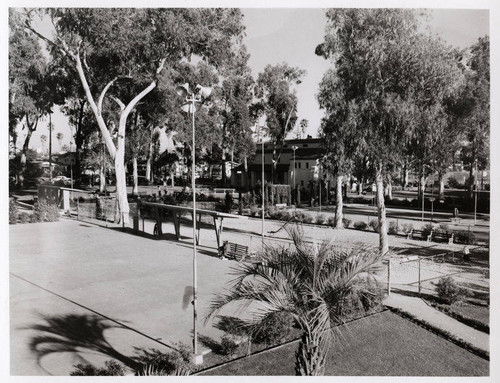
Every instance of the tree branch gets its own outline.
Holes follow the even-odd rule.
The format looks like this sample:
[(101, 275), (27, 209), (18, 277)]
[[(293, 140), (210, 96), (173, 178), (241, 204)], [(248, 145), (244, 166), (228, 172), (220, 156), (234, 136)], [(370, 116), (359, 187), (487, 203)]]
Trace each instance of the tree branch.
[(102, 106), (104, 98), (106, 93), (113, 84), (117, 79), (117, 76), (107, 83), (100, 95), (98, 100), (97, 107), (99, 114), (103, 113), (102, 112)]
[(109, 97), (116, 102), (119, 106), (122, 112), (124, 111), (125, 107), (125, 105), (121, 100), (114, 96)]

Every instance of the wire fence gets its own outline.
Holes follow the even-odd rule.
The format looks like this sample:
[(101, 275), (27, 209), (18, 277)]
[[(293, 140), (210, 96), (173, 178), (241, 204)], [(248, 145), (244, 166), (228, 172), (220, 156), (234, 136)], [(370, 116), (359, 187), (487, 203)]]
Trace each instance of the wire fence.
[(461, 251), (449, 251), (430, 256), (412, 256), (397, 258), (392, 258), (387, 261), (385, 270), (379, 276), (380, 280), (385, 280), (389, 294), (392, 288), (395, 288), (414, 291), (420, 293), (434, 293), (436, 281), (444, 277), (451, 277), (466, 282), (470, 278), (473, 273), (475, 282), (483, 280), (484, 284), (488, 284), (489, 276), (489, 272), (485, 272), (481, 275), (475, 270), (471, 272), (472, 266), (468, 257)]

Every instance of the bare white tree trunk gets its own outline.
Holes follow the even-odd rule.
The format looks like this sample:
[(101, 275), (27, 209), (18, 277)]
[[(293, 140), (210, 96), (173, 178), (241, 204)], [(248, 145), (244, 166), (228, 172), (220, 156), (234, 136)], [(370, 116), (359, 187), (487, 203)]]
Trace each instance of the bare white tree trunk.
[(338, 229), (344, 228), (343, 227), (343, 199), (342, 194), (343, 176), (339, 174), (336, 178), (336, 198), (335, 219), (335, 223), (334, 227)]
[(384, 189), (383, 182), (382, 165), (380, 164), (376, 171), (376, 184), (377, 202), (379, 234), (379, 248), (382, 254), (386, 254), (389, 250), (388, 243), (387, 227), (386, 212), (384, 200)]
[(386, 195), (389, 200), (392, 200), (392, 177), (389, 175), (387, 178), (387, 191)]
[(101, 166), (100, 169), (100, 178), (99, 176), (100, 182), (100, 187), (99, 189), (101, 193), (104, 193), (106, 190), (106, 178), (105, 171), (103, 166)]
[(134, 156), (132, 160), (133, 166), (133, 188), (132, 192), (134, 195), (138, 195), (138, 171), (137, 156)]
[(439, 200), (444, 200), (444, 198), (445, 188), (443, 175), (440, 171), (439, 176)]

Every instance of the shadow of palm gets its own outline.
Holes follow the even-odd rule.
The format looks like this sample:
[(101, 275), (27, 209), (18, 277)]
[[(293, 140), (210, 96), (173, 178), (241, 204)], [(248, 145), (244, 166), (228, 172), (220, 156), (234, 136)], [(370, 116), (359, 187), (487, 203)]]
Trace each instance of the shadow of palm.
[(37, 361), (40, 366), (42, 358), (51, 354), (68, 352), (78, 354), (84, 351), (94, 351), (117, 360), (121, 362), (128, 367), (134, 370), (139, 368), (140, 364), (131, 358), (117, 351), (106, 339), (104, 333), (107, 329), (120, 328), (125, 329), (125, 327), (118, 325), (96, 315), (83, 315), (69, 314), (58, 316), (41, 316), (45, 323), (34, 324), (26, 329), (38, 331), (40, 334), (32, 337), (29, 345), (30, 349), (37, 357)]

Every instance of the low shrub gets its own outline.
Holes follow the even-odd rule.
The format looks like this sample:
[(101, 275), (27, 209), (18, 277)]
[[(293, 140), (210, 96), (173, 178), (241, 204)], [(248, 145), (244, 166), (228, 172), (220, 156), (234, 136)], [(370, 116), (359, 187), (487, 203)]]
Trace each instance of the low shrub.
[(321, 225), (325, 222), (325, 216), (322, 214), (320, 214), (316, 217), (315, 222), (316, 224)]
[(303, 220), (302, 222), (305, 223), (313, 223), (314, 219), (310, 214), (304, 213)]
[(465, 298), (467, 291), (464, 289), (458, 286), (452, 277), (444, 277), (439, 279), (439, 280), (435, 285), (435, 289), (437, 294), (440, 299), (449, 304), (453, 304), (454, 303), (462, 300)]
[(220, 353), (223, 355), (231, 356), (235, 354), (238, 350), (239, 346), (233, 339), (230, 335), (226, 334), (225, 334), (221, 337), (220, 348)]
[(251, 205), (250, 208), (250, 215), (252, 216), (256, 216), (260, 215), (260, 209), (256, 206), (258, 205)]
[(351, 220), (347, 218), (343, 218), (343, 224), (344, 228), (346, 228), (350, 227), (352, 221)]
[(294, 324), (293, 317), (289, 313), (283, 312), (273, 312), (266, 315), (260, 323), (258, 328), (253, 338), (254, 343), (273, 345), (281, 342), (290, 334)]
[(17, 223), (18, 215), (19, 214), (17, 205), (14, 199), (13, 198), (9, 200), (9, 224), (15, 224)]
[(401, 231), (405, 234), (406, 234), (410, 233), (413, 229), (413, 224), (411, 223), (406, 224), (406, 223), (401, 225)]
[(59, 221), (60, 216), (58, 207), (56, 204), (52, 204), (42, 200), (43, 201), (37, 201), (34, 205), (33, 222), (54, 222)]
[(379, 230), (379, 224), (377, 220), (373, 219), (369, 221), (369, 226), (374, 232), (378, 232)]
[(390, 221), (388, 227), (388, 234), (397, 235), (399, 231), (399, 227), (397, 222), (395, 221)]
[(114, 360), (108, 360), (104, 362), (105, 367), (102, 368), (96, 367), (90, 364), (78, 364), (73, 367), (76, 369), (70, 372), (70, 376), (124, 376), (126, 371), (124, 367)]
[(294, 218), (294, 219), (296, 222), (305, 223), (311, 223), (313, 222), (313, 218), (310, 214), (303, 212), (296, 212)]
[(444, 223), (441, 223), (436, 227), (434, 229), (435, 232), (447, 234), (450, 233), (450, 230), (448, 225)]
[(423, 225), (420, 230), (425, 234), (423, 235), (428, 235), (434, 230), (434, 226), (430, 223)]
[(33, 222), (37, 222), (32, 220), (34, 216), (31, 214), (26, 212), (20, 212), (18, 216), (18, 218), (19, 222), (23, 224)]
[(359, 221), (354, 223), (353, 227), (358, 230), (366, 230), (366, 229), (368, 226), (366, 222), (362, 221)]
[(328, 216), (327, 223), (328, 225), (333, 227), (335, 224), (335, 216), (330, 216), (329, 218)]
[(474, 233), (470, 231), (459, 231), (454, 233), (455, 242), (465, 244), (474, 244), (476, 240), (476, 237)]

